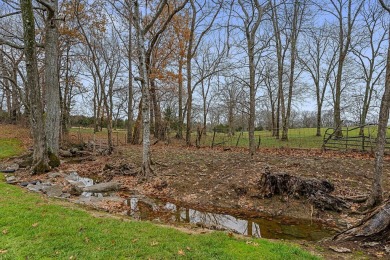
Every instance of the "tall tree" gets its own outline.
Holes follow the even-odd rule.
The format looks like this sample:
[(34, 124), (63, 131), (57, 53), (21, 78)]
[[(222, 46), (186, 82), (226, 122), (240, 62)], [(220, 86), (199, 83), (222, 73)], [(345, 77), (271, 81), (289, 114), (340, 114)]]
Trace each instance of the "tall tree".
[(282, 136), (281, 140), (288, 140), (288, 133), (289, 123), (291, 112), (292, 99), (293, 95), (293, 90), (295, 82), (295, 73), (297, 50), (297, 45), (299, 33), (300, 33), (303, 21), (306, 14), (307, 5), (307, 1), (295, 0), (293, 2), (292, 21), (290, 22), (291, 26), (290, 32), (288, 36), (290, 39), (290, 61), (289, 82), (289, 86), (288, 91), (287, 102), (286, 115), (283, 116), (283, 123), (282, 125), (283, 129)]
[(244, 24), (244, 29), (247, 46), (247, 52), (249, 64), (249, 124), (248, 128), (249, 136), (249, 151), (251, 159), (254, 156), (256, 148), (254, 133), (255, 127), (255, 111), (256, 83), (256, 74), (255, 53), (256, 35), (259, 27), (263, 18), (264, 11), (264, 7), (260, 4), (258, 0), (253, 0), (249, 1), (237, 0), (240, 6), (243, 13), (242, 19)]
[(46, 141), (44, 125), (42, 100), (41, 97), (41, 89), (39, 85), (37, 58), (36, 53), (35, 30), (35, 22), (33, 10), (32, 0), (21, 0), (20, 4), (22, 15), (23, 25), (24, 45), (25, 57), (26, 61), (27, 83), (28, 92), (30, 97), (29, 99), (30, 103), (29, 110), (30, 108), (30, 121), (32, 132), (34, 149), (33, 156), (33, 168), (32, 166), (33, 173), (42, 173), (47, 171), (51, 168), (48, 164), (48, 159), (46, 147)]
[[(380, 204), (383, 200), (383, 166), (384, 150), (386, 142), (387, 124), (389, 119), (390, 99), (390, 30), (388, 30), (388, 40), (387, 57), (386, 68), (385, 87), (381, 102), (379, 115), (378, 126), (378, 134), (376, 142), (375, 153), (375, 161), (374, 174), (372, 183), (371, 192), (366, 204), (367, 207), (373, 207)], [(381, 5), (388, 13), (390, 16), (390, 6), (386, 5), (383, 0), (379, 0)]]
[(338, 30), (338, 34), (339, 48), (337, 68), (335, 87), (335, 94), (334, 107), (334, 126), (337, 130), (336, 135), (341, 136), (342, 132), (340, 127), (342, 123), (341, 118), (341, 99), (343, 70), (345, 61), (349, 52), (350, 52), (351, 48), (352, 33), (353, 33), (355, 23), (360, 12), (365, 2), (361, 0), (358, 1), (348, 0), (330, 0), (330, 8), (320, 8), (327, 13), (331, 15), (336, 19)]
[(167, 3), (167, 0), (165, 0), (159, 3), (157, 10), (148, 23), (144, 26), (142, 26), (141, 19), (141, 15), (138, 0), (133, 0), (134, 11), (133, 16), (133, 24), (135, 28), (137, 47), (137, 51), (139, 63), (139, 71), (140, 77), (136, 78), (141, 82), (142, 88), (142, 117), (143, 137), (143, 141), (142, 172), (142, 178), (149, 179), (152, 175), (151, 163), (150, 140), (150, 100), (149, 79), (148, 75), (146, 54), (145, 41), (145, 36), (161, 14)]
[[(192, 112), (192, 105), (193, 99), (192, 95), (194, 90), (194, 86), (192, 84), (192, 61), (197, 51), (200, 44), (205, 36), (211, 29), (223, 5), (222, 1), (216, 3), (216, 6), (207, 6), (207, 1), (205, 4), (199, 3), (194, 0), (189, 0), (191, 7), (191, 22), (189, 38), (188, 43), (186, 60), (187, 78), (187, 101), (186, 106), (187, 110), (186, 119), (186, 143), (189, 147), (191, 144)], [(198, 36), (196, 30), (203, 25), (204, 29), (201, 30)]]
[(385, 70), (385, 57), (382, 56), (383, 50), (383, 45), (386, 41), (388, 26), (383, 20), (384, 16), (384, 12), (382, 7), (375, 0), (374, 2), (370, 1), (362, 8), (363, 32), (361, 42), (352, 48), (352, 52), (355, 56), (363, 72), (362, 77), (365, 84), (363, 93), (362, 107), (360, 115), (360, 123), (361, 127), (360, 134), (364, 135), (364, 127), (371, 103), (372, 97), (375, 90), (382, 77)]
[(305, 71), (309, 73), (310, 77), (313, 81), (315, 89), (315, 93), (317, 109), (316, 136), (321, 136), (322, 114), (322, 110), (325, 98), (325, 95), (331, 79), (331, 76), (337, 64), (336, 59), (338, 48), (338, 44), (336, 44), (331, 39), (331, 35), (332, 31), (329, 30), (329, 26), (323, 25), (322, 27), (316, 28), (307, 32), (304, 41), (304, 50), (301, 51), (298, 58)]
[(58, 158), (59, 148), (60, 122), (61, 115), (60, 104), (59, 70), (59, 65), (58, 58), (59, 54), (58, 49), (59, 41), (58, 25), (57, 27), (58, 19), (58, 0), (47, 1), (45, 0), (38, 0), (38, 2), (44, 6), (47, 12), (45, 22), (45, 42), (44, 46), (45, 50), (45, 87), (46, 111), (45, 126), (47, 149), (49, 154), (50, 166), (54, 167), (58, 166), (60, 162)]

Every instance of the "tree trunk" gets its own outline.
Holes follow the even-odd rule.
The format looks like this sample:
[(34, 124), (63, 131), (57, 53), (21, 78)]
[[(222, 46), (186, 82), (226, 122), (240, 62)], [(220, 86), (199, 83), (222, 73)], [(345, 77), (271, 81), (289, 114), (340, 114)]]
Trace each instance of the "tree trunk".
[(296, 62), (296, 47), (299, 30), (298, 21), (299, 12), (300, 8), (300, 4), (298, 1), (294, 1), (294, 9), (292, 25), (291, 34), (291, 51), (290, 70), (289, 87), (287, 101), (287, 106), (286, 115), (283, 122), (283, 125), (282, 140), (288, 141), (288, 136), (289, 122), (291, 113), (292, 95), (294, 84), (295, 60)]
[(317, 123), (316, 123), (317, 125), (316, 136), (321, 136), (321, 114), (322, 114), (321, 110), (322, 110), (320, 105), (318, 105), (317, 108)]
[(55, 167), (59, 166), (60, 162), (58, 157), (59, 149), (60, 120), (61, 116), (60, 111), (60, 93), (59, 80), (58, 57), (58, 37), (59, 37), (57, 25), (58, 0), (52, 0), (52, 9), (47, 8), (47, 15), (45, 27), (46, 30), (45, 35), (45, 83), (46, 89), (45, 93), (46, 97), (46, 115), (45, 126), (47, 147), (50, 163), (49, 161), (50, 166)]
[[(386, 68), (385, 89), (382, 97), (379, 116), (378, 125), (378, 133), (375, 150), (375, 164), (373, 180), (372, 184), (371, 193), (367, 202), (366, 206), (371, 207), (378, 205), (383, 201), (383, 185), (382, 181), (383, 171), (383, 163), (384, 151), (386, 143), (387, 124), (389, 119), (390, 97), (390, 45), (389, 43), (388, 48)], [(390, 36), (390, 30), (389, 33)]]
[(129, 70), (128, 75), (129, 79), (128, 94), (128, 107), (127, 114), (128, 118), (127, 127), (127, 142), (128, 144), (132, 143), (133, 120), (133, 94), (132, 63), (132, 51), (133, 47), (132, 38), (132, 26), (131, 22), (132, 20), (132, 16), (131, 1), (129, 1), (129, 9), (130, 7), (129, 14), (129, 39), (128, 60)]
[(67, 105), (70, 104), (70, 82), (69, 73), (70, 67), (70, 47), (68, 46), (66, 51), (65, 76), (65, 81), (62, 100), (61, 101), (62, 106), (61, 115), (62, 121), (61, 119), (62, 128), (61, 126), (62, 138), (60, 139), (64, 140), (64, 137), (68, 135), (69, 131), (70, 106)]
[(153, 105), (154, 115), (155, 120), (154, 121), (154, 136), (159, 140), (165, 140), (165, 133), (164, 128), (162, 124), (162, 119), (160, 107), (158, 103), (156, 89), (156, 83), (154, 79), (150, 79), (150, 91)]
[(254, 52), (254, 38), (253, 40), (249, 39), (247, 39), (248, 43), (249, 69), (250, 84), (249, 105), (249, 124), (248, 128), (249, 136), (249, 147), (250, 157), (252, 158), (254, 155), (256, 150), (256, 146), (254, 134), (255, 122), (255, 97), (256, 93), (255, 78), (255, 73)]
[(176, 138), (181, 139), (183, 138), (183, 70), (183, 58), (181, 57), (179, 61), (178, 76), (178, 127), (177, 131)]
[(136, 29), (137, 41), (137, 45), (139, 60), (139, 66), (142, 89), (142, 114), (143, 136), (143, 145), (142, 168), (142, 178), (147, 179), (151, 177), (153, 173), (151, 167), (150, 141), (150, 94), (148, 80), (147, 70), (146, 65), (145, 44), (143, 31), (141, 28), (141, 22), (140, 17), (139, 6), (138, 1), (134, 0), (134, 24)]
[(32, 0), (20, 0), (21, 6), (23, 24), (24, 46), (25, 57), (26, 61), (27, 83), (26, 87), (28, 88), (30, 105), (30, 121), (33, 139), (33, 145), (34, 149), (33, 156), (33, 165), (32, 170), (33, 174), (44, 173), (50, 169), (48, 162), (44, 124), (43, 115), (43, 111), (40, 85), (39, 87), (37, 60), (36, 54), (35, 31), (35, 22), (33, 12)]
[(132, 139), (132, 144), (136, 145), (139, 144), (140, 144), (141, 128), (142, 112), (142, 97), (139, 103), (138, 109), (138, 113), (137, 118), (134, 125), (134, 129)]

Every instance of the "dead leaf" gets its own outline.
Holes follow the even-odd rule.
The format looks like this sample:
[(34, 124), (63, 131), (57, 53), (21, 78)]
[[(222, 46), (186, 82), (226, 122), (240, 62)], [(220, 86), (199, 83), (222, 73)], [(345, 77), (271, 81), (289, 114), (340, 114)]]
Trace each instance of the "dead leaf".
[(9, 231), (6, 229), (5, 229), (1, 232), (5, 235), (8, 234)]
[(152, 246), (155, 246), (159, 244), (158, 242), (154, 241), (153, 242), (152, 241), (150, 245)]
[(139, 239), (137, 238), (135, 239), (133, 239), (132, 242), (133, 243), (137, 242)]
[(89, 243), (90, 239), (88, 237), (84, 237), (86, 238), (84, 239), (86, 243)]
[(0, 249), (0, 254), (4, 254), (8, 252), (8, 250), (4, 250)]
[(36, 227), (40, 224), (38, 222), (33, 224), (32, 223), (32, 227)]
[(181, 248), (178, 252), (178, 255), (183, 255), (184, 257), (185, 253)]
[(385, 253), (386, 252), (376, 252), (374, 253), (376, 257), (380, 258), (384, 257)]
[(189, 251), (191, 251), (191, 248), (187, 246), (186, 249)]

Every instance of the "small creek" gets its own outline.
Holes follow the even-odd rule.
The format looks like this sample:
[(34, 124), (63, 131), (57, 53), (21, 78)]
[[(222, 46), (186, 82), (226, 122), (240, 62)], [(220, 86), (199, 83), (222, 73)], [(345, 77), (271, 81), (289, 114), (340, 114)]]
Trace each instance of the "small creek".
[[(231, 232), (248, 236), (259, 237), (273, 239), (296, 239), (312, 241), (317, 241), (333, 235), (336, 232), (319, 223), (313, 222), (306, 220), (284, 217), (271, 217), (247, 218), (240, 216), (225, 214), (214, 212), (208, 212), (186, 207), (152, 198), (141, 195), (130, 195), (124, 202), (127, 209), (127, 215), (135, 219), (141, 220), (156, 221), (167, 223), (189, 223), (197, 226), (215, 230), (226, 230)], [(112, 195), (109, 194), (95, 193), (88, 193), (84, 192), (81, 196), (88, 197), (96, 197), (100, 198)], [(79, 177), (78, 181), (82, 182), (86, 186), (90, 186), (94, 184), (93, 179)]]

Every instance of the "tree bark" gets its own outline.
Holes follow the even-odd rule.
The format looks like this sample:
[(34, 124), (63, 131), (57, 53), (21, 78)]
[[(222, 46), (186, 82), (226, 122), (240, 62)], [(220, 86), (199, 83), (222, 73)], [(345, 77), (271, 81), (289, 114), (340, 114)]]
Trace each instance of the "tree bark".
[(141, 27), (141, 22), (140, 18), (139, 5), (137, 0), (134, 0), (134, 25), (136, 30), (137, 40), (137, 45), (139, 61), (140, 79), (142, 87), (142, 114), (143, 136), (143, 144), (142, 167), (142, 178), (147, 179), (151, 177), (153, 173), (151, 167), (150, 140), (150, 100), (149, 81), (147, 73), (146, 61), (145, 48), (145, 43), (143, 31)]
[(179, 62), (178, 75), (178, 127), (177, 131), (176, 138), (181, 139), (183, 138), (183, 62), (184, 64), (183, 59), (181, 55)]
[[(366, 206), (373, 207), (380, 204), (383, 200), (383, 165), (384, 151), (386, 143), (387, 124), (389, 119), (390, 97), (390, 45), (389, 43), (387, 51), (386, 75), (385, 82), (385, 88), (384, 93), (382, 97), (379, 116), (378, 125), (378, 134), (376, 142), (375, 153), (375, 164), (374, 173), (370, 196), (367, 202)], [(390, 30), (389, 35), (390, 37)], [(390, 44), (390, 38), (389, 41)]]
[[(256, 145), (254, 136), (255, 120), (255, 108), (256, 84), (256, 76), (255, 71), (256, 67), (254, 59), (255, 57), (255, 42), (256, 34), (261, 22), (263, 12), (262, 8), (257, 0), (254, 0), (253, 7), (254, 10), (246, 10), (245, 4), (239, 0), (239, 4), (241, 7), (241, 9), (245, 15), (243, 18), (245, 34), (247, 45), (248, 56), (249, 64), (249, 123), (248, 127), (249, 137), (249, 154), (252, 159), (254, 155), (256, 150)], [(249, 15), (249, 13), (256, 13), (254, 18)]]
[(129, 79), (128, 94), (128, 107), (127, 114), (128, 118), (127, 127), (127, 142), (128, 144), (132, 143), (133, 120), (133, 113), (134, 115), (133, 106), (133, 90), (132, 59), (133, 44), (132, 41), (132, 23), (131, 25), (132, 17), (132, 6), (131, 1), (128, 0), (129, 12), (129, 35), (128, 46), (129, 44), (128, 53), (128, 62), (129, 70), (128, 75)]
[(20, 3), (22, 13), (23, 27), (24, 49), (26, 62), (27, 82), (26, 88), (28, 88), (30, 109), (29, 111), (31, 128), (33, 139), (33, 145), (34, 149), (33, 156), (33, 163), (32, 170), (33, 174), (44, 173), (50, 169), (48, 162), (44, 124), (43, 115), (43, 110), (41, 94), (38, 78), (39, 73), (38, 72), (36, 52), (35, 33), (35, 23), (33, 11), (32, 0), (21, 0)]
[(51, 0), (51, 8), (47, 8), (47, 17), (45, 23), (45, 83), (46, 89), (45, 93), (46, 99), (46, 114), (45, 125), (47, 148), (50, 160), (49, 164), (53, 167), (59, 166), (60, 162), (58, 157), (59, 149), (60, 120), (61, 116), (60, 111), (60, 96), (58, 60), (58, 37), (59, 37), (57, 24), (58, 0)]
[(339, 24), (339, 42), (340, 40), (338, 63), (335, 86), (334, 109), (334, 128), (336, 129), (335, 136), (342, 136), (342, 132), (341, 123), (342, 125), (341, 116), (341, 86), (343, 73), (343, 69), (345, 60), (350, 48), (353, 25), (354, 25), (357, 15), (363, 5), (363, 1), (359, 3), (359, 5), (354, 14), (352, 14), (352, 0), (348, 0), (347, 5), (347, 30), (348, 31), (344, 32), (345, 26), (343, 19), (343, 2), (339, 0), (339, 5), (336, 9), (337, 17)]
[[(295, 67), (296, 57), (296, 48), (300, 27), (301, 22), (305, 6), (304, 7), (305, 3), (302, 3), (303, 7), (299, 1), (295, 0), (294, 3), (294, 8), (292, 24), (291, 35), (291, 50), (290, 69), (289, 88), (287, 102), (287, 106), (286, 115), (284, 119), (283, 124), (282, 140), (288, 141), (288, 136), (289, 122), (291, 113), (292, 95), (293, 95)], [(299, 20), (299, 16), (301, 16), (300, 18)]]

